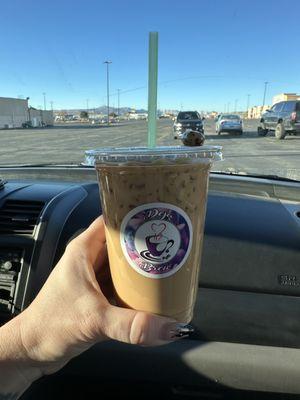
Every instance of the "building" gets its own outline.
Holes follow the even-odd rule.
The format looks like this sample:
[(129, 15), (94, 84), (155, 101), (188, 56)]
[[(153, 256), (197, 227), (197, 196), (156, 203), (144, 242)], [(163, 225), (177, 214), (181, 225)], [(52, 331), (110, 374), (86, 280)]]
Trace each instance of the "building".
[(272, 104), (275, 104), (282, 101), (295, 100), (300, 100), (300, 95), (295, 93), (282, 93), (273, 97), (273, 101)]
[(0, 129), (11, 128), (19, 128), (23, 127), (26, 123), (30, 122), (33, 127), (45, 126), (53, 125), (54, 121), (53, 112), (48, 110), (38, 110), (32, 107), (28, 107), (28, 99), (18, 99), (12, 98), (0, 97)]
[(247, 116), (248, 119), (259, 119), (263, 113), (264, 112), (268, 109), (270, 109), (270, 106), (268, 105), (264, 105), (266, 106), (254, 106), (248, 109)]
[(49, 110), (41, 110), (30, 107), (28, 110), (29, 117), (28, 119), (33, 127), (48, 126), (52, 126), (54, 123), (54, 118), (53, 111)]
[(22, 124), (29, 120), (28, 107), (28, 100), (2, 97), (0, 97), (0, 128), (11, 128), (22, 127)]
[(216, 111), (212, 111), (205, 114), (206, 119), (207, 118), (211, 118), (212, 119), (216, 118), (219, 113)]

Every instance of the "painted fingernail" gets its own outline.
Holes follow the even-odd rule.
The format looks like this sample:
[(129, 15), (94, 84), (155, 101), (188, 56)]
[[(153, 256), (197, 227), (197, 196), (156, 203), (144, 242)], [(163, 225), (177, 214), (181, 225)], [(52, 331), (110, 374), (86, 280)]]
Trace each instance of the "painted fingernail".
[(170, 338), (172, 339), (188, 337), (190, 334), (194, 332), (194, 327), (188, 324), (179, 323), (175, 325), (173, 329), (170, 330)]

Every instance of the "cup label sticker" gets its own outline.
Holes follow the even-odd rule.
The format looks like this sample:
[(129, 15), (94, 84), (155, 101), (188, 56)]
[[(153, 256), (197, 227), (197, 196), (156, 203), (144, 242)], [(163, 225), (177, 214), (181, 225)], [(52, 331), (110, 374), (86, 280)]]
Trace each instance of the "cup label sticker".
[(184, 264), (191, 250), (193, 233), (190, 219), (186, 213), (180, 208), (168, 203), (149, 203), (137, 207), (130, 211), (124, 218), (121, 225), (120, 236), (121, 246), (126, 259), (130, 265), (137, 272), (147, 277), (157, 279), (168, 277), (176, 273)]

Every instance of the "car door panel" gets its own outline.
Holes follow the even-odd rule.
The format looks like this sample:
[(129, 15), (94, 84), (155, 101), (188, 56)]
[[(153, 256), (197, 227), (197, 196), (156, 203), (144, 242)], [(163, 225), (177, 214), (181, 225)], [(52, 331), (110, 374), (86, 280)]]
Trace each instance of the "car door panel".
[(274, 110), (272, 113), (270, 120), (269, 127), (271, 129), (275, 129), (275, 128), (277, 124), (278, 118), (280, 107), (280, 103), (279, 103), (275, 105)]
[(274, 112), (272, 107), (270, 111), (265, 113), (264, 116), (264, 124), (266, 128), (270, 128), (272, 124), (272, 120), (273, 114)]

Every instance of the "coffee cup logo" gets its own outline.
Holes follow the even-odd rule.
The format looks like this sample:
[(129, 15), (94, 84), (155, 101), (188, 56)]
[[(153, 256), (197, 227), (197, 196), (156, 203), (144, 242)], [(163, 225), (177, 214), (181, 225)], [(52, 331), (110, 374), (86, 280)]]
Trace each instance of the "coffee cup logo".
[(156, 279), (169, 276), (177, 272), (184, 264), (190, 252), (192, 241), (192, 227), (191, 222), (188, 216), (182, 209), (167, 203), (150, 203), (138, 207), (134, 209), (127, 214), (122, 222), (120, 236), (122, 250), (129, 264), (138, 272), (145, 276)]
[(157, 262), (162, 262), (170, 257), (170, 250), (174, 245), (175, 241), (162, 233), (167, 229), (166, 223), (151, 223), (151, 229), (154, 234), (145, 237), (145, 242), (148, 249), (140, 252), (141, 257), (147, 260)]

